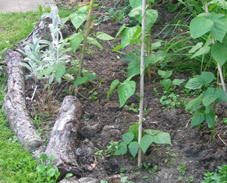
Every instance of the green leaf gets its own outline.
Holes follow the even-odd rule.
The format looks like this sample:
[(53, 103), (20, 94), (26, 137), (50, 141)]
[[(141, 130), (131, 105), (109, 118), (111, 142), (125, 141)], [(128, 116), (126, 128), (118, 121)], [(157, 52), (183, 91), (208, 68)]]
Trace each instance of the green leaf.
[(190, 110), (191, 109), (195, 110), (199, 108), (201, 103), (201, 99), (200, 98), (196, 98), (192, 100), (188, 103), (187, 104), (185, 108), (186, 110)]
[(204, 106), (207, 106), (213, 103), (217, 98), (215, 95), (209, 95), (205, 96), (202, 100)]
[(227, 30), (227, 19), (224, 14), (221, 14), (211, 13), (205, 18), (211, 19), (209, 20), (213, 21), (213, 27), (212, 25), (211, 35), (217, 40), (221, 42), (222, 42), (226, 34)]
[(129, 0), (130, 6), (133, 8), (135, 8), (142, 5), (142, 1), (140, 0)]
[(178, 86), (180, 86), (184, 81), (185, 83), (185, 79), (175, 79), (172, 81), (173, 85)]
[(110, 89), (107, 93), (107, 98), (108, 100), (110, 95), (117, 86), (119, 83), (120, 85), (120, 81), (117, 79), (115, 79), (111, 84)]
[(92, 44), (96, 46), (102, 51), (103, 49), (103, 47), (96, 39), (89, 37), (88, 36), (87, 41), (89, 44)]
[(54, 155), (50, 155), (49, 159), (50, 159), (49, 165), (50, 164), (52, 164), (55, 158), (55, 156)]
[(223, 89), (219, 88), (217, 88), (215, 92), (215, 96), (217, 97), (217, 102), (226, 102), (227, 101), (227, 97), (226, 94)]
[(129, 151), (134, 158), (135, 158), (138, 152), (139, 147), (138, 142), (134, 141), (130, 143), (128, 147)]
[(125, 29), (122, 34), (121, 42), (121, 46), (123, 50), (126, 46), (130, 45), (131, 40), (132, 40), (134, 35), (137, 31), (137, 27), (132, 27), (128, 28), (129, 27), (125, 28)]
[(146, 31), (150, 30), (154, 23), (157, 21), (158, 17), (158, 12), (157, 10), (149, 9), (147, 11), (146, 9), (145, 17), (146, 15), (145, 23), (145, 27)]
[(192, 118), (191, 123), (191, 127), (197, 126), (197, 125), (201, 124), (204, 120), (205, 118), (203, 113), (199, 112), (195, 112)]
[(47, 154), (42, 154), (41, 157), (42, 162), (45, 163), (47, 162), (47, 157), (48, 159)]
[(210, 114), (205, 114), (205, 119), (207, 123), (209, 128), (214, 127), (215, 121), (215, 114), (212, 112), (208, 113)]
[(118, 147), (119, 149), (120, 155), (125, 155), (127, 152), (127, 144), (123, 142), (121, 142)]
[(202, 87), (203, 83), (202, 79), (200, 79), (202, 78), (198, 76), (196, 77), (191, 79), (186, 83), (185, 88), (187, 88), (191, 90), (201, 89), (200, 88)]
[(203, 82), (208, 84), (212, 82), (215, 78), (215, 75), (211, 72), (202, 72), (201, 77), (201, 78), (203, 81)]
[(79, 33), (77, 33), (73, 35), (71, 41), (70, 40), (70, 45), (74, 53), (76, 51), (78, 47), (81, 43), (83, 39), (83, 36), (81, 32)]
[(73, 174), (71, 173), (67, 173), (65, 177), (65, 179), (73, 176)]
[(152, 138), (151, 135), (147, 134), (143, 136), (140, 143), (141, 151), (142, 149), (143, 153), (146, 153), (147, 149), (149, 148), (153, 141), (152, 142)]
[(120, 85), (117, 90), (119, 98), (121, 108), (124, 104), (125, 104), (128, 99), (129, 98), (135, 93), (136, 85), (135, 81), (126, 81)]
[(39, 164), (36, 168), (37, 171), (41, 173), (45, 172), (45, 165), (41, 164)]
[(124, 143), (129, 144), (134, 138), (134, 134), (131, 132), (130, 132), (123, 134), (122, 137), (123, 142), (126, 142)]
[(149, 134), (150, 135), (151, 135), (152, 142), (156, 143), (157, 144), (167, 144), (171, 145), (171, 138), (169, 133), (157, 130), (147, 129), (149, 130), (144, 130), (144, 132)]
[(153, 43), (152, 42), (152, 46), (151, 51), (155, 50), (161, 47), (162, 45), (161, 46), (162, 41), (160, 40), (158, 41), (157, 41)]
[(121, 45), (117, 45), (112, 51), (113, 52), (115, 52), (121, 49), (122, 49)]
[(97, 38), (101, 40), (106, 40), (106, 41), (115, 39), (111, 36), (105, 33), (101, 32), (97, 32), (96, 35)]
[(213, 23), (214, 22), (210, 20), (203, 17), (197, 17), (193, 19), (190, 23), (190, 32), (192, 36), (193, 40), (194, 39), (198, 38), (202, 36), (208, 32), (210, 32), (212, 29)]
[(203, 46), (203, 42), (200, 42), (198, 43), (189, 50), (189, 53), (194, 53), (195, 52)]
[(161, 84), (164, 88), (166, 91), (171, 87), (171, 83), (172, 83), (170, 79), (164, 79), (160, 82)]
[(115, 37), (115, 39), (125, 30), (126, 26), (124, 23), (121, 28), (119, 30)]
[(134, 124), (130, 126), (129, 131), (130, 132), (132, 132), (133, 133), (135, 137), (134, 136), (134, 140), (137, 140), (138, 138), (138, 132), (139, 124), (138, 123), (134, 123)]
[(61, 81), (61, 77), (66, 73), (66, 69), (64, 63), (59, 63), (54, 67), (55, 69), (55, 71), (54, 76), (55, 74), (56, 81), (60, 83)]
[(139, 75), (140, 73), (140, 60), (135, 57), (130, 61), (130, 63), (128, 65), (127, 71), (128, 77), (132, 76), (133, 75)]
[(77, 30), (86, 20), (87, 19), (87, 15), (82, 13), (74, 13), (70, 15), (70, 18), (72, 23)]
[(226, 63), (227, 59), (227, 35), (226, 35), (223, 41), (223, 43), (216, 42), (212, 47), (211, 50), (211, 54), (212, 56), (219, 65), (220, 63), (220, 66), (222, 66)]
[(158, 70), (158, 73), (161, 77), (165, 79), (169, 78), (172, 74), (172, 70), (168, 71)]
[(55, 173), (55, 169), (54, 168), (50, 168), (47, 172), (48, 177), (54, 177)]
[(204, 45), (206, 46), (201, 47), (198, 51), (193, 54), (191, 58), (192, 59), (199, 56), (206, 54), (210, 52), (210, 46)]

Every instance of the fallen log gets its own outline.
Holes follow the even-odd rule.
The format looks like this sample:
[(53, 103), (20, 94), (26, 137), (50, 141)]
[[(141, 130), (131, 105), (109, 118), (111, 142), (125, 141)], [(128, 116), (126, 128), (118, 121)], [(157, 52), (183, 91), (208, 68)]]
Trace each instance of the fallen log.
[(77, 176), (81, 177), (82, 173), (82, 172), (77, 163), (75, 153), (76, 148), (75, 141), (75, 136), (77, 131), (77, 127), (79, 124), (78, 120), (82, 115), (82, 107), (79, 101), (76, 97), (72, 96), (66, 96), (60, 108), (58, 116), (54, 126), (51, 132), (51, 136), (45, 152), (48, 155), (54, 155), (55, 157), (55, 161), (54, 159), (53, 165), (58, 167), (60, 171), (63, 175), (70, 172)]
[(4, 98), (4, 103), (3, 107), (9, 122), (9, 125), (11, 129), (16, 135), (20, 143), (24, 144), (24, 148), (28, 150), (33, 150), (37, 149), (42, 145), (42, 141), (40, 137), (40, 136), (37, 135), (35, 128), (29, 116), (28, 112), (26, 108), (26, 105), (24, 93), (24, 76), (22, 67), (19, 63), (23, 61), (23, 57), (18, 53), (14, 51), (10, 50), (6, 52), (5, 56), (5, 60), (7, 64), (7, 71), (8, 75), (7, 86), (7, 93), (5, 97)]

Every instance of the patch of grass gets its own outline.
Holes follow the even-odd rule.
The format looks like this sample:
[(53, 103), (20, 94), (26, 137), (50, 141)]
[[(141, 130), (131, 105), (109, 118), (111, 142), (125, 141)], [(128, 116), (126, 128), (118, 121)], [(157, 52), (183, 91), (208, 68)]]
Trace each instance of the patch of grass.
[(9, 48), (15, 45), (21, 40), (27, 36), (33, 29), (35, 24), (39, 19), (40, 21), (40, 13), (38, 12), (28, 12), (24, 13), (0, 13), (0, 41), (1, 39), (0, 46), (0, 54), (1, 52), (1, 51)]

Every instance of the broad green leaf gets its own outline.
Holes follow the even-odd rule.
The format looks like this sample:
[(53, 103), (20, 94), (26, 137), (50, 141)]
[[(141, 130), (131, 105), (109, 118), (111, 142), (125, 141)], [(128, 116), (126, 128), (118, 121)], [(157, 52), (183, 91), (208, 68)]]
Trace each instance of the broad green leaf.
[(65, 179), (73, 176), (73, 174), (71, 173), (67, 173), (65, 177), (63, 178)]
[(161, 77), (165, 79), (169, 78), (172, 74), (172, 70), (168, 71), (158, 70), (158, 73)]
[(138, 20), (141, 24), (142, 18), (141, 19), (142, 15), (142, 5), (141, 5), (137, 7), (132, 9), (129, 13), (128, 15), (129, 17), (138, 18)]
[(52, 164), (55, 158), (55, 156), (54, 155), (50, 155), (49, 160), (50, 158), (50, 164)]
[(96, 46), (102, 51), (103, 49), (103, 47), (96, 39), (89, 37), (88, 36), (87, 41), (89, 44), (92, 44)]
[(151, 51), (155, 50), (161, 47), (161, 45), (162, 41), (160, 40), (158, 41), (157, 41), (153, 43), (152, 44)]
[(140, 143), (141, 151), (142, 149), (143, 153), (146, 153), (147, 149), (149, 148), (153, 141), (152, 140), (152, 136), (148, 134), (145, 134), (142, 138)]
[(119, 83), (120, 85), (120, 81), (117, 79), (115, 79), (111, 84), (110, 89), (107, 93), (107, 98), (108, 100), (110, 95), (117, 86)]
[(54, 76), (55, 74), (56, 81), (60, 83), (61, 81), (61, 77), (66, 73), (66, 69), (64, 63), (58, 63), (55, 67), (55, 71)]
[(128, 28), (125, 28), (125, 29), (122, 34), (121, 43), (121, 45), (122, 49), (129, 45), (130, 45), (131, 40), (132, 40), (134, 35), (137, 31), (137, 27), (132, 27)]
[(132, 59), (128, 65), (127, 72), (128, 76), (137, 75), (141, 74), (140, 73), (140, 60), (135, 58)]
[(196, 98), (192, 100), (188, 103), (187, 104), (185, 108), (186, 110), (190, 110), (191, 109), (195, 110), (199, 108), (201, 103), (201, 99), (197, 98)]
[(130, 126), (129, 131), (130, 132), (132, 132), (133, 133), (135, 137), (134, 136), (134, 140), (137, 140), (138, 138), (138, 132), (139, 124), (138, 123), (134, 123), (134, 124)]
[(97, 32), (96, 35), (97, 38), (101, 40), (112, 40), (115, 39), (111, 36), (105, 33), (101, 32)]
[(55, 169), (54, 168), (50, 168), (47, 172), (48, 177), (53, 177), (55, 174)]
[(119, 98), (121, 108), (124, 104), (125, 104), (128, 99), (135, 93), (136, 85), (135, 81), (129, 81), (122, 83), (118, 88), (117, 90)]
[(209, 87), (211, 88), (209, 88), (205, 91), (202, 93), (202, 98), (207, 97), (205, 96), (215, 95), (215, 88)]
[(201, 77), (201, 78), (205, 84), (206, 82), (207, 84), (212, 82), (215, 78), (214, 74), (211, 72), (202, 72)]
[(74, 83), (74, 87), (76, 87), (87, 82), (86, 78), (80, 76), (78, 77), (77, 77)]
[(185, 88), (187, 88), (191, 90), (201, 89), (200, 88), (202, 87), (203, 83), (202, 79), (200, 79), (202, 78), (198, 76), (198, 77), (190, 79), (187, 83), (186, 82)]
[(197, 38), (201, 37), (202, 36), (208, 32), (210, 32), (212, 29), (213, 23), (214, 22), (210, 20), (205, 18), (206, 17), (197, 17), (193, 19), (190, 23), (190, 32), (192, 36), (192, 38), (196, 39)]
[(226, 94), (223, 89), (219, 88), (217, 88), (215, 92), (215, 96), (217, 97), (217, 102), (226, 102), (227, 101), (227, 97)]
[(72, 36), (72, 40), (70, 41), (70, 45), (74, 53), (76, 51), (78, 47), (81, 43), (83, 39), (83, 36), (81, 32), (79, 33), (77, 33)]
[(146, 9), (145, 17), (146, 15), (145, 23), (145, 27), (146, 31), (150, 30), (154, 23), (157, 21), (158, 17), (158, 12), (157, 10), (149, 9), (147, 11)]
[(134, 141), (130, 143), (128, 147), (129, 151), (134, 158), (135, 158), (138, 152), (139, 147), (138, 142)]
[(121, 142), (118, 147), (118, 148), (114, 153), (114, 155), (125, 155), (127, 152), (127, 144), (125, 142)]
[(160, 82), (162, 86), (163, 86), (165, 90), (167, 90), (171, 87), (171, 83), (172, 83), (170, 79), (164, 79)]
[(205, 96), (202, 100), (204, 106), (207, 106), (213, 103), (217, 98), (215, 95), (209, 95)]
[(42, 162), (45, 163), (47, 162), (47, 158), (48, 158), (47, 154), (42, 154), (41, 157)]
[(211, 35), (217, 40), (221, 42), (222, 42), (226, 34), (227, 30), (227, 19), (224, 14), (220, 14), (212, 13), (207, 16), (204, 16), (207, 18), (212, 21), (213, 21), (213, 27), (212, 25)]
[(204, 120), (205, 118), (203, 113), (199, 112), (195, 112), (192, 118), (191, 123), (191, 127), (197, 126), (197, 125), (201, 124)]
[(173, 85), (178, 86), (180, 86), (184, 81), (185, 83), (185, 79), (175, 79), (172, 81)]
[(121, 28), (119, 30), (115, 37), (115, 39), (125, 30), (126, 26), (124, 23)]
[(215, 114), (212, 112), (208, 113), (210, 114), (205, 114), (205, 120), (208, 124), (208, 126), (209, 128), (214, 127), (215, 121)]
[(124, 134), (123, 133), (122, 138), (123, 142), (126, 142), (124, 143), (129, 144), (134, 138), (134, 134), (132, 132), (128, 132)]
[(210, 52), (210, 46), (206, 46), (206, 45), (202, 47), (198, 50), (198, 51), (193, 54), (191, 58), (192, 59), (199, 56), (206, 54)]
[(223, 43), (216, 42), (212, 47), (211, 50), (211, 54), (212, 56), (219, 65), (220, 63), (220, 66), (222, 66), (226, 63), (227, 59), (227, 35), (226, 35), (223, 41)]
[(79, 14), (81, 13), (74, 13), (70, 15), (70, 18), (72, 23), (77, 30), (86, 20), (87, 18), (87, 15), (85, 14), (81, 14), (83, 13)]
[(37, 171), (41, 173), (44, 173), (45, 171), (45, 165), (41, 164), (39, 164), (36, 168)]
[(151, 53), (153, 54), (148, 55), (145, 59), (144, 61), (146, 66), (150, 64), (155, 64), (159, 61), (155, 54)]
[(171, 140), (170, 135), (169, 133), (157, 130), (147, 129), (149, 130), (144, 130), (144, 132), (149, 134), (150, 135), (151, 135), (152, 142), (156, 143), (157, 144), (167, 144), (171, 145)]
[(140, 0), (129, 0), (130, 6), (133, 8), (135, 8), (142, 5), (142, 1)]
[(195, 52), (203, 46), (203, 42), (200, 42), (198, 43), (189, 50), (189, 53), (194, 53)]

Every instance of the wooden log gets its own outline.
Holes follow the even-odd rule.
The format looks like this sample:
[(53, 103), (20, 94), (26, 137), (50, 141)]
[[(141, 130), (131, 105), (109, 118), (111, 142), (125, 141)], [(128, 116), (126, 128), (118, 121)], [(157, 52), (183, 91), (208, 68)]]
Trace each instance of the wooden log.
[(77, 176), (81, 177), (82, 173), (82, 172), (78, 165), (76, 160), (75, 151), (76, 147), (75, 142), (77, 127), (79, 123), (79, 118), (81, 117), (82, 113), (82, 107), (79, 101), (76, 97), (72, 96), (66, 96), (60, 108), (58, 116), (54, 126), (51, 132), (51, 136), (49, 141), (45, 152), (48, 156), (53, 155), (55, 156), (55, 161), (54, 159), (53, 165), (58, 167), (63, 176), (67, 173), (72, 173)]
[(5, 56), (5, 60), (7, 64), (7, 69), (8, 77), (7, 88), (8, 90), (6, 95), (4, 98), (4, 110), (6, 114), (11, 129), (16, 135), (20, 143), (24, 144), (25, 149), (34, 150), (38, 148), (42, 145), (42, 141), (40, 137), (40, 136), (37, 135), (35, 128), (29, 116), (28, 112), (26, 108), (26, 104), (24, 94), (24, 76), (22, 67), (19, 63), (23, 61), (23, 57), (17, 52), (10, 50), (6, 52)]

